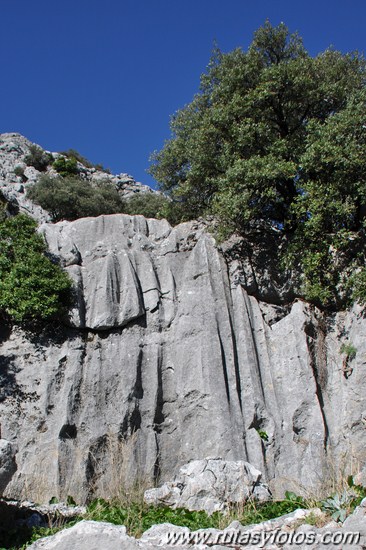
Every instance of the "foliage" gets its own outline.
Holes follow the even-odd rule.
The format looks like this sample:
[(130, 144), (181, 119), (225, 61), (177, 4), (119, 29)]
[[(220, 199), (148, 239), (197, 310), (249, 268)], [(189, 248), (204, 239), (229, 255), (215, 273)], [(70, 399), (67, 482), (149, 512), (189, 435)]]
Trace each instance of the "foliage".
[(269, 438), (269, 437), (266, 431), (262, 430), (257, 430), (257, 432), (260, 437), (263, 441), (268, 442)]
[(133, 194), (131, 198), (127, 199), (124, 209), (124, 213), (132, 215), (142, 215), (148, 218), (166, 219), (173, 225), (180, 222), (179, 213), (177, 217), (177, 209), (175, 204), (165, 196), (163, 194), (151, 193), (140, 193)]
[(36, 231), (36, 222), (24, 214), (20, 214), (16, 216), (0, 220), (0, 311), (12, 320), (18, 323), (36, 322), (48, 320), (63, 313), (70, 299), (71, 283), (67, 275), (59, 266), (52, 262), (46, 254), (46, 248), (43, 238)]
[(360, 54), (342, 54), (331, 48), (313, 58), (306, 51), (299, 36), (290, 33), (284, 24), (274, 27), (267, 21), (254, 35), (253, 41), (246, 53), (240, 49), (224, 54), (216, 47), (206, 73), (202, 75), (200, 91), (189, 104), (173, 116), (171, 122), (172, 137), (160, 152), (154, 152), (150, 172), (160, 183), (161, 189), (180, 202), (187, 218), (213, 213), (219, 221), (221, 235), (238, 232), (250, 240), (254, 229), (260, 230), (265, 241), (268, 228), (275, 228), (283, 237), (281, 253), (284, 268), (295, 267), (302, 272), (303, 296), (321, 305), (331, 307), (349, 296), (366, 298), (365, 275), (363, 271), (356, 293), (348, 283), (353, 270), (364, 265), (363, 243), (366, 208), (366, 161), (363, 153), (366, 139), (365, 62)]
[(22, 179), (23, 182), (27, 181), (27, 178), (24, 173), (24, 167), (21, 165), (16, 165), (14, 168), (14, 174)]
[(107, 181), (102, 181), (92, 184), (80, 178), (71, 176), (65, 177), (56, 177), (42, 176), (35, 185), (28, 190), (27, 194), (28, 198), (49, 212), (54, 222), (61, 220), (74, 220), (78, 218), (89, 216), (98, 216), (104, 214), (111, 214), (123, 211), (123, 204), (117, 191), (113, 185)]
[(66, 177), (79, 174), (78, 173), (77, 159), (73, 157), (67, 158), (61, 156), (55, 160), (52, 166), (62, 177)]
[[(292, 206), (293, 215), (302, 222), (298, 227), (297, 233), (291, 245), (303, 269), (305, 296), (312, 298), (320, 295), (322, 303), (329, 303), (339, 289), (350, 289), (354, 299), (358, 298), (366, 287), (355, 283), (356, 272), (365, 264), (364, 244), (364, 229), (366, 209), (366, 164), (363, 153), (366, 142), (366, 93), (364, 89), (351, 95), (345, 107), (322, 122), (314, 119), (309, 125), (305, 152), (301, 158), (301, 174), (303, 185), (302, 193), (298, 195)], [(350, 281), (342, 281), (341, 274), (351, 275), (352, 270), (356, 270)], [(360, 288), (361, 292), (358, 297), (356, 288)]]
[(127, 506), (122, 506), (117, 503), (111, 503), (99, 498), (89, 505), (87, 515), (88, 519), (125, 525), (129, 534), (133, 536), (139, 536), (153, 525), (164, 523), (171, 523), (175, 525), (187, 527), (191, 530), (214, 528), (221, 529), (227, 526), (230, 521), (237, 519), (244, 525), (264, 521), (292, 512), (300, 507), (307, 507), (306, 501), (293, 493), (288, 492), (285, 499), (281, 501), (272, 501), (264, 503), (248, 502), (243, 506), (231, 507), (229, 518), (221, 513), (216, 512), (209, 516), (204, 511), (191, 511), (184, 509), (172, 509), (165, 507), (148, 506), (142, 502), (131, 503)]
[(217, 513), (210, 516), (201, 511), (189, 511), (185, 509), (173, 509), (162, 507), (147, 506), (142, 502), (131, 503), (127, 506), (121, 506), (118, 504), (110, 503), (101, 499), (97, 499), (89, 505), (87, 513), (87, 518), (97, 521), (105, 521), (117, 524), (121, 524), (125, 525), (129, 534), (133, 536), (139, 536), (153, 525), (163, 523), (170, 523), (188, 527), (193, 530), (201, 528), (208, 528), (217, 525), (218, 517), (222, 515)]
[[(17, 548), (26, 542), (30, 544), (42, 536), (48, 536), (53, 534), (61, 528), (72, 525), (83, 519), (108, 522), (118, 525), (125, 525), (129, 536), (140, 537), (142, 533), (154, 525), (165, 523), (187, 527), (192, 531), (200, 529), (225, 529), (233, 520), (238, 520), (242, 525), (246, 525), (263, 522), (293, 512), (299, 508), (311, 508), (315, 504), (292, 492), (286, 492), (284, 500), (263, 502), (249, 501), (243, 505), (232, 506), (227, 515), (217, 512), (209, 516), (204, 511), (190, 511), (186, 509), (173, 509), (165, 507), (147, 506), (142, 499), (117, 501), (109, 502), (103, 499), (99, 498), (89, 504), (86, 515), (82, 518), (76, 518), (65, 525), (52, 525), (48, 528), (29, 528), (9, 534), (7, 540)], [(365, 495), (365, 488), (354, 486), (351, 478), (350, 483), (351, 489), (339, 498), (334, 496), (320, 503), (324, 510), (335, 515), (336, 519), (343, 518), (359, 504)], [(311, 514), (304, 522), (313, 525), (318, 525), (319, 517)], [(5, 544), (1, 538), (0, 544)]]
[(352, 475), (348, 477), (348, 487), (341, 493), (336, 493), (324, 500), (320, 503), (323, 510), (329, 514), (335, 521), (343, 523), (346, 518), (361, 502), (366, 496), (366, 490), (363, 486), (355, 485)]
[(343, 523), (347, 516), (349, 512), (351, 502), (353, 497), (346, 490), (341, 494), (337, 493), (322, 502), (322, 508), (325, 512), (329, 513), (334, 520)]
[(106, 168), (101, 164), (94, 164), (86, 158), (80, 154), (77, 150), (73, 149), (68, 149), (68, 150), (60, 152), (60, 154), (70, 159), (74, 159), (84, 165), (85, 167), (90, 168), (94, 168), (99, 171), (103, 171), (109, 173), (110, 173), (110, 169)]
[(32, 166), (41, 172), (46, 170), (49, 165), (53, 162), (53, 158), (51, 154), (44, 151), (38, 146), (32, 143), (29, 147), (29, 153), (25, 156), (24, 161), (28, 166)]
[(341, 354), (345, 354), (347, 357), (347, 359), (352, 360), (356, 357), (357, 351), (357, 350), (352, 343), (343, 343), (340, 348), (340, 352)]

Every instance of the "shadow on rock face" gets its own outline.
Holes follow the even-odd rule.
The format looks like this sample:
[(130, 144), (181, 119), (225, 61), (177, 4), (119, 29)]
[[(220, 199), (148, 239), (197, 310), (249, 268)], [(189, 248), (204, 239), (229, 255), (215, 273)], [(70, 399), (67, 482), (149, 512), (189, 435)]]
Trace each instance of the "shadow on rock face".
[(15, 472), (17, 468), (15, 457), (15, 452), (11, 443), (3, 439), (0, 439), (0, 496), (2, 495), (6, 487), (10, 481)]
[(4, 401), (8, 397), (17, 395), (21, 393), (21, 389), (19, 387), (16, 382), (16, 377), (17, 369), (15, 365), (15, 355), (10, 355), (8, 356), (0, 356), (0, 402)]

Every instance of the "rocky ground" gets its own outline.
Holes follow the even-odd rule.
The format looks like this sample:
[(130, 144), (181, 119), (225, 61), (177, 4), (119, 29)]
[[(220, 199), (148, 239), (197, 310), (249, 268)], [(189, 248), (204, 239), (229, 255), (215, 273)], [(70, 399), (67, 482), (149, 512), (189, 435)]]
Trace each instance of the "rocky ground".
[(246, 548), (250, 549), (265, 548), (269, 550), (318, 549), (335, 549), (364, 550), (366, 543), (366, 499), (341, 526), (331, 522), (320, 528), (310, 524), (308, 519), (321, 518), (320, 510), (298, 510), (291, 514), (256, 525), (243, 526), (238, 522), (231, 523), (224, 531), (212, 529), (192, 532), (187, 528), (167, 524), (157, 525), (145, 532), (139, 540), (127, 535), (125, 527), (101, 522), (83, 521), (48, 538), (41, 539), (30, 546), (28, 550), (68, 550), (72, 548), (76, 550), (98, 550), (102, 547), (106, 550), (122, 549), (127, 550), (134, 549), (149, 550), (178, 548), (182, 550), (190, 548), (209, 549)]

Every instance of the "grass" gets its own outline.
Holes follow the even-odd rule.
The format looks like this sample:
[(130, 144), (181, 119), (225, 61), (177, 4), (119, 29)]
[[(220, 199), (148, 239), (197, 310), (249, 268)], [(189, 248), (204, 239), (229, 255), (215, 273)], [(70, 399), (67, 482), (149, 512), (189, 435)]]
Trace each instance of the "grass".
[(54, 534), (65, 527), (69, 527), (83, 519), (108, 522), (118, 525), (125, 525), (129, 535), (138, 538), (148, 529), (154, 525), (165, 523), (188, 527), (192, 531), (211, 528), (223, 529), (229, 525), (232, 521), (237, 520), (244, 525), (252, 523), (258, 523), (293, 511), (300, 507), (305, 507), (306, 503), (301, 497), (291, 497), (284, 500), (264, 503), (249, 502), (244, 505), (232, 506), (227, 515), (217, 512), (210, 515), (202, 511), (191, 511), (184, 509), (177, 509), (149, 506), (144, 503), (142, 496), (134, 494), (130, 494), (123, 499), (109, 502), (103, 499), (96, 499), (88, 506), (86, 515), (75, 519), (70, 522), (63, 522), (47, 527), (22, 528), (12, 532), (7, 533), (6, 538), (0, 536), (0, 549), (23, 550), (37, 539)]
[[(226, 528), (232, 521), (237, 520), (243, 525), (259, 523), (290, 513), (300, 508), (308, 508), (321, 507), (325, 501), (316, 502), (311, 499), (306, 499), (288, 491), (285, 499), (260, 503), (252, 501), (231, 507), (227, 514), (216, 512), (210, 516), (202, 511), (191, 511), (184, 509), (173, 509), (146, 505), (143, 500), (143, 492), (140, 486), (139, 488), (135, 488), (113, 500), (96, 499), (88, 506), (86, 515), (67, 522), (59, 520), (55, 526), (50, 523), (49, 527), (22, 528), (6, 534), (6, 538), (0, 536), (0, 550), (24, 550), (31, 544), (39, 538), (52, 535), (63, 528), (71, 526), (83, 519), (108, 522), (118, 525), (125, 525), (129, 535), (138, 538), (148, 529), (156, 524), (169, 523), (179, 526), (187, 527), (192, 531), (213, 528), (221, 530)], [(349, 484), (350, 489), (353, 496), (347, 501), (347, 514), (351, 513), (366, 495), (366, 489)], [(308, 516), (303, 522), (319, 527), (331, 519), (331, 511), (323, 509), (328, 513), (321, 517), (315, 513)]]

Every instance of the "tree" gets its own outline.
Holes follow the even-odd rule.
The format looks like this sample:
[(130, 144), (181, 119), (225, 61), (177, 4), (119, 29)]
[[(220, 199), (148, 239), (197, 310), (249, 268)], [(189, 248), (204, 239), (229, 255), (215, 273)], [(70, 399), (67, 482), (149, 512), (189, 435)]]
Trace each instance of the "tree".
[[(329, 238), (321, 249), (323, 255), (326, 246), (330, 246), (334, 232), (349, 227), (349, 207), (352, 211), (354, 227), (360, 229), (363, 223), (364, 193), (357, 185), (347, 186), (357, 168), (345, 162), (343, 171), (337, 166), (338, 185), (333, 182), (332, 167), (323, 175), (323, 170), (316, 170), (327, 135), (330, 146), (335, 133), (339, 131), (337, 124), (347, 123), (340, 116), (348, 117), (351, 109), (358, 121), (363, 107), (356, 113), (353, 108), (360, 103), (365, 84), (365, 61), (360, 54), (344, 54), (330, 49), (312, 58), (304, 48), (301, 38), (296, 34), (291, 34), (283, 23), (274, 28), (268, 21), (254, 35), (253, 41), (246, 53), (240, 49), (225, 54), (215, 49), (206, 73), (201, 77), (201, 89), (191, 103), (175, 114), (171, 122), (172, 137), (160, 152), (154, 152), (150, 171), (160, 184), (161, 189), (182, 205), (186, 218), (212, 213), (218, 218), (222, 235), (237, 232), (249, 239), (253, 227), (261, 227), (264, 235), (267, 228), (276, 229), (289, 243), (297, 242), (287, 254), (287, 261), (306, 268), (296, 252), (309, 240), (312, 225), (315, 239), (324, 237), (323, 231), (329, 231)], [(331, 195), (348, 204), (348, 210), (343, 209), (338, 215), (338, 221), (329, 228), (317, 222), (320, 210), (323, 221), (327, 220), (330, 206), (325, 198), (332, 187)], [(343, 194), (338, 195), (335, 188), (343, 183)], [(337, 152), (344, 158), (345, 152), (340, 145)], [(330, 294), (334, 292), (336, 281), (332, 282)], [(350, 134), (348, 140), (354, 143), (355, 136)], [(360, 157), (354, 156), (354, 162), (360, 164)], [(331, 261), (328, 250), (326, 262)]]

